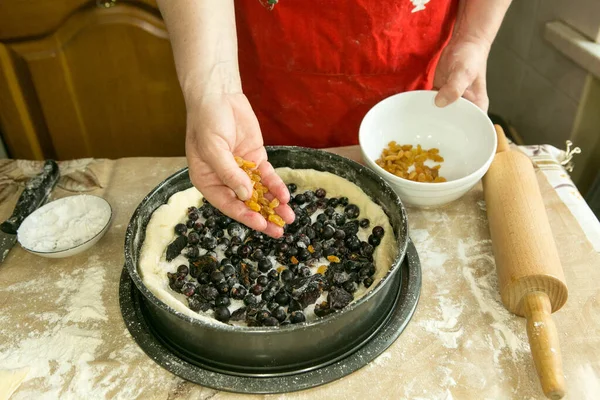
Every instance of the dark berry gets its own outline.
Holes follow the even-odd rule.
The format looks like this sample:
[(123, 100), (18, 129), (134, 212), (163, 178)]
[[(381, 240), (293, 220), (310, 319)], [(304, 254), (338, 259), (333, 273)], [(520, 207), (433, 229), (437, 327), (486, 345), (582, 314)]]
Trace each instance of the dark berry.
[(368, 243), (373, 246), (375, 247), (379, 245), (381, 240), (380, 238), (372, 234), (368, 238)]
[(217, 289), (213, 287), (206, 285), (201, 285), (197, 291), (197, 292), (201, 297), (207, 301), (211, 301), (215, 300), (219, 293)]
[(280, 322), (283, 322), (287, 317), (287, 315), (285, 309), (282, 307), (279, 306), (273, 310), (272, 311), (271, 315), (275, 318)]
[(327, 200), (324, 198), (319, 198), (316, 202), (317, 208), (320, 209), (325, 209), (327, 206)]
[(360, 220), (359, 224), (361, 228), (368, 228), (370, 224), (370, 220), (365, 218)]
[(176, 290), (180, 291), (183, 287), (185, 283), (186, 282), (182, 279), (178, 279), (174, 281), (173, 285)]
[(368, 288), (372, 285), (374, 281), (373, 278), (369, 277), (368, 277), (363, 280), (363, 285), (367, 288)]
[(353, 220), (348, 222), (347, 222), (342, 229), (343, 229), (346, 234), (346, 236), (355, 235), (358, 233), (359, 229), (359, 224), (357, 220)]
[(216, 248), (217, 244), (217, 239), (214, 239), (216, 238), (209, 236), (207, 236), (202, 239), (202, 247), (208, 250), (212, 250)]
[(213, 229), (216, 227), (216, 218), (211, 216), (212, 217), (207, 218), (207, 219), (204, 224), (206, 228)]
[(265, 257), (264, 252), (260, 249), (256, 249), (252, 254), (252, 259), (255, 261), (259, 261), (264, 259)]
[(290, 298), (288, 294), (284, 291), (280, 291), (275, 295), (274, 300), (279, 304), (283, 306), (289, 304)]
[(240, 237), (243, 235), (245, 230), (239, 223), (235, 222), (231, 222), (227, 227), (227, 231), (228, 233), (231, 237), (235, 236)]
[(266, 290), (262, 292), (261, 297), (263, 301), (269, 302), (273, 300), (275, 296), (276, 292), (272, 290)]
[(347, 206), (349, 202), (349, 199), (346, 197), (340, 197), (338, 201), (340, 202), (337, 204), (343, 207)]
[(383, 227), (379, 226), (375, 226), (372, 231), (373, 236), (374, 236), (380, 239), (384, 236), (384, 231)]
[(311, 253), (306, 248), (302, 248), (298, 250), (298, 255), (297, 253), (296, 258), (300, 261), (304, 261), (308, 260), (311, 256)]
[(308, 204), (307, 205), (304, 209), (307, 215), (307, 216), (311, 217), (310, 216), (315, 213), (318, 208), (317, 204), (314, 202), (312, 202)]
[(188, 274), (189, 270), (187, 266), (185, 265), (180, 265), (179, 267), (178, 265), (177, 272), (179, 274), (185, 276)]
[(291, 194), (295, 193), (297, 189), (297, 185), (293, 183), (291, 183), (287, 185), (287, 187), (289, 191)]
[(262, 258), (258, 263), (258, 270), (264, 273), (268, 272), (273, 266), (272, 262), (267, 258)]
[(241, 237), (237, 236), (232, 236), (230, 239), (230, 244), (233, 245), (238, 245), (242, 244), (242, 240)]
[(311, 276), (311, 271), (309, 267), (305, 266), (302, 266), (299, 271), (299, 275), (302, 277), (307, 277)]
[(292, 324), (293, 322), (293, 324), (305, 322), (306, 319), (304, 313), (301, 311), (293, 311), (290, 315), (289, 319)]
[(253, 280), (255, 280), (260, 276), (260, 272), (255, 270), (254, 270), (249, 273), (249, 278)]
[(360, 210), (358, 206), (354, 204), (350, 204), (345, 207), (344, 211), (345, 215), (348, 219), (355, 219), (359, 216), (360, 212)]
[(325, 189), (321, 188), (320, 188), (315, 191), (315, 193), (316, 197), (322, 199), (320, 198), (325, 198), (326, 194), (326, 193)]
[(316, 221), (323, 224), (328, 221), (328, 217), (327, 214), (323, 213), (317, 216)]
[(225, 248), (229, 246), (230, 245), (230, 241), (229, 239), (225, 237), (218, 238), (217, 245), (222, 247)]
[(335, 232), (335, 229), (330, 225), (325, 225), (322, 230), (321, 233), (321, 237), (326, 240), (331, 239), (333, 236)]
[(257, 284), (264, 287), (265, 286), (268, 284), (269, 280), (269, 279), (266, 275), (262, 275), (257, 278)]
[(268, 317), (262, 320), (262, 325), (265, 326), (277, 326), (279, 325), (279, 321), (276, 318), (272, 317)]
[(282, 281), (285, 282), (291, 281), (293, 279), (294, 275), (292, 271), (288, 269), (286, 269), (282, 271), (280, 275)]
[(335, 211), (334, 207), (328, 207), (324, 210), (323, 214), (330, 218), (331, 217), (332, 217), (335, 212)]
[(200, 232), (204, 227), (204, 226), (201, 221), (195, 221), (194, 224), (193, 228), (196, 232)]
[(237, 321), (241, 321), (245, 319), (246, 317), (246, 311), (247, 311), (246, 307), (242, 307), (232, 312), (230, 320)]
[(248, 258), (251, 252), (251, 248), (249, 246), (244, 244), (244, 245), (239, 246), (237, 253), (239, 257), (244, 258)]
[(244, 304), (247, 306), (256, 306), (259, 302), (257, 298), (252, 294), (247, 294), (244, 298)]
[(177, 235), (183, 235), (187, 233), (187, 227), (185, 224), (181, 223), (177, 224), (176, 223), (174, 230)]
[(289, 244), (285, 243), (279, 243), (276, 247), (276, 252), (280, 254), (286, 254), (289, 249)]
[(360, 250), (361, 242), (358, 238), (357, 236), (353, 235), (348, 237), (345, 240), (346, 247), (352, 251), (356, 251)]
[(337, 229), (334, 234), (333, 237), (334, 239), (339, 240), (344, 240), (345, 236), (346, 236), (345, 232), (341, 229)]
[(217, 320), (225, 323), (229, 321), (231, 315), (229, 309), (225, 306), (220, 306), (215, 308), (214, 315)]
[(230, 289), (229, 285), (225, 282), (221, 282), (217, 284), (216, 283), (215, 287), (220, 294), (224, 294), (225, 295), (229, 293)]
[(187, 220), (186, 225), (186, 226), (188, 229), (192, 229), (194, 224), (194, 221), (190, 220)]
[(227, 296), (218, 296), (215, 300), (215, 305), (216, 307), (223, 306), (229, 306), (231, 302), (230, 303), (230, 298)]
[(366, 243), (366, 245), (363, 241), (363, 243), (361, 246), (360, 252), (362, 256), (366, 257), (370, 257), (373, 255), (374, 249), (373, 245)]
[(198, 277), (198, 282), (202, 284), (206, 284), (210, 283), (210, 275), (207, 273), (201, 273)]
[(237, 300), (242, 300), (247, 294), (247, 289), (242, 286), (236, 286), (231, 289), (230, 294), (231, 297)]
[(213, 271), (210, 276), (212, 282), (216, 284), (219, 283), (220, 283), (225, 281), (225, 276), (223, 272), (216, 270), (217, 271)]
[(196, 232), (190, 232), (188, 236), (188, 244), (195, 245), (199, 243), (200, 239), (200, 237), (198, 233)]
[(263, 288), (261, 285), (255, 284), (257, 285), (253, 285), (250, 290), (251, 293), (257, 296), (261, 294), (263, 292)]
[(330, 208), (335, 208), (339, 204), (339, 200), (336, 198), (331, 198), (327, 200), (327, 207)]
[(274, 270), (270, 270), (267, 274), (267, 277), (271, 280), (278, 281), (280, 275), (278, 271), (273, 269)]
[(294, 202), (299, 205), (301, 205), (305, 203), (307, 199), (306, 198), (305, 194), (301, 194), (303, 193), (296, 195), (294, 198)]
[(343, 308), (349, 304), (353, 299), (353, 295), (344, 290), (340, 288), (334, 287), (329, 292), (327, 298), (327, 302), (332, 309), (336, 309), (338, 310)]
[(352, 293), (356, 292), (357, 288), (356, 284), (353, 281), (349, 280), (345, 282), (344, 282), (342, 286), (344, 290), (348, 292), (348, 293)]
[(217, 219), (217, 226), (221, 229), (226, 229), (231, 222), (231, 219), (228, 217), (226, 216), (222, 216)]
[(228, 265), (224, 265), (221, 271), (226, 278), (228, 278), (234, 275), (236, 272), (235, 267), (234, 269), (233, 265), (227, 264)]
[(192, 296), (195, 292), (196, 288), (196, 285), (190, 282), (189, 283), (185, 283), (181, 289), (181, 293), (187, 296), (188, 297)]
[(202, 308), (202, 304), (200, 300), (198, 298), (194, 297), (190, 297), (189, 299), (188, 297), (188, 305), (191, 310), (197, 312)]
[(190, 259), (198, 258), (200, 253), (200, 251), (198, 247), (194, 246), (191, 246), (187, 248), (185, 255)]

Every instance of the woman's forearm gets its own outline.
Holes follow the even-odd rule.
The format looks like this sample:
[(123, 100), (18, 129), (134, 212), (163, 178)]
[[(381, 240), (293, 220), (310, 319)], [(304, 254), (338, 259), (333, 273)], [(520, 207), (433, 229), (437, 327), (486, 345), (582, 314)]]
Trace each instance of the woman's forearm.
[(499, 29), (505, 14), (512, 0), (460, 0), (458, 13), (452, 39), (455, 40), (480, 41), (485, 44), (489, 49)]
[(237, 52), (237, 42), (234, 7), (233, 0), (158, 0), (158, 4), (168, 29), (172, 47), (178, 76), (186, 101), (197, 100), (207, 94), (220, 93), (236, 93), (241, 91)]

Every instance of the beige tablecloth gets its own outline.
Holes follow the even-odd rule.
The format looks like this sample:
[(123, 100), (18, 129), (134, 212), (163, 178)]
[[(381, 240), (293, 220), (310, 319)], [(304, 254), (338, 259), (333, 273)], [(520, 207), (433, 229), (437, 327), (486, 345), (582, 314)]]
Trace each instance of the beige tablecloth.
[[(142, 352), (130, 336), (121, 318), (118, 302), (118, 285), (123, 263), (124, 232), (132, 212), (144, 196), (162, 180), (185, 165), (185, 159), (136, 158), (116, 160), (84, 160), (62, 165), (63, 178), (53, 197), (72, 195), (74, 190), (85, 190), (108, 199), (115, 211), (112, 226), (101, 241), (85, 253), (66, 259), (46, 259), (29, 254), (16, 245), (0, 268), (0, 371), (26, 374), (24, 380), (13, 395), (12, 399), (99, 398), (214, 399), (237, 398), (241, 395), (215, 391), (184, 381), (161, 368)], [(423, 275), (421, 298), (413, 319), (397, 341), (374, 362), (345, 378), (324, 386), (300, 392), (266, 397), (298, 399), (321, 398), (331, 399), (360, 398), (398, 399), (542, 399), (526, 338), (524, 320), (508, 313), (500, 303), (481, 185), (477, 186), (463, 198), (443, 208), (432, 210), (409, 209), (410, 234), (421, 256)], [(538, 177), (570, 291), (570, 297), (565, 307), (554, 315), (559, 332), (570, 399), (597, 399), (600, 393), (600, 255), (595, 252), (577, 222), (539, 170)], [(18, 195), (13, 183), (23, 181), (24, 169), (35, 169), (34, 164), (22, 162), (18, 165), (0, 165), (0, 220), (10, 215)], [(357, 157), (356, 148), (340, 150), (348, 156)]]

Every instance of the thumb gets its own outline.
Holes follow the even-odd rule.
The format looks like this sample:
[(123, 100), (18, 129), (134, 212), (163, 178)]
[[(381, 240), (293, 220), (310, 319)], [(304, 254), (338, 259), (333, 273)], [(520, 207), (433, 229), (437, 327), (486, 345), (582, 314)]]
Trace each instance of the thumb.
[(454, 102), (464, 94), (473, 81), (468, 69), (462, 68), (456, 68), (449, 76), (445, 84), (440, 88), (438, 93), (435, 98), (435, 104), (439, 107), (444, 107)]
[(244, 201), (250, 198), (253, 188), (252, 182), (246, 173), (240, 168), (235, 160), (233, 155), (230, 151), (220, 148), (215, 148), (209, 152), (207, 162), (213, 169), (221, 181), (235, 192), (238, 198)]

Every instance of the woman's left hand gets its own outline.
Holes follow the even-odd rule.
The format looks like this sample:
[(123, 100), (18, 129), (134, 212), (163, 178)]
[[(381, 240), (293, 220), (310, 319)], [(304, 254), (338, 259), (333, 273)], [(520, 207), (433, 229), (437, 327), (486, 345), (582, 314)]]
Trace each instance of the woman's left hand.
[(486, 113), (489, 105), (486, 86), (486, 67), (489, 50), (489, 43), (475, 39), (453, 38), (442, 52), (434, 77), (434, 87), (440, 90), (435, 99), (436, 106), (443, 107), (452, 103), (461, 96), (479, 106)]

